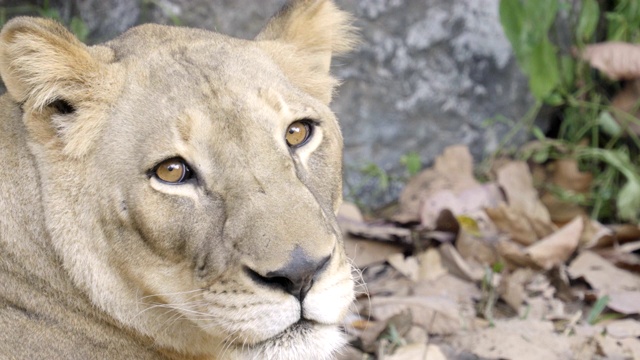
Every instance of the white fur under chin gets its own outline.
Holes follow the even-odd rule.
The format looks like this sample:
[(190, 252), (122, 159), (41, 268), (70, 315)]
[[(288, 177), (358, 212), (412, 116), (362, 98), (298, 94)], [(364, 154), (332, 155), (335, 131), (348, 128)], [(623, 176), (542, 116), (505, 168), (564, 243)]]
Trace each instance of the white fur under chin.
[(250, 348), (240, 348), (235, 351), (235, 359), (252, 360), (298, 360), (302, 359), (325, 360), (330, 360), (334, 358), (336, 354), (346, 343), (344, 335), (335, 325), (316, 325), (311, 328), (289, 330), (275, 338), (262, 343)]

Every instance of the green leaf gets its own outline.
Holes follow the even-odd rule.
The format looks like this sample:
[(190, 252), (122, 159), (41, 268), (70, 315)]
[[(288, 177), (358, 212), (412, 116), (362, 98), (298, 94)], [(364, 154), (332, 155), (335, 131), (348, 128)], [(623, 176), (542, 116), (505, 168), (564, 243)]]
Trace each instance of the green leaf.
[(599, 115), (597, 120), (597, 124), (599, 125), (603, 132), (613, 137), (618, 137), (622, 135), (623, 131), (621, 127), (613, 117), (608, 111), (602, 111)]
[(572, 89), (575, 83), (576, 63), (572, 57), (563, 54), (560, 58), (560, 67), (562, 76), (562, 80), (563, 84), (566, 89)]
[(400, 162), (405, 166), (409, 176), (413, 176), (417, 174), (421, 170), (422, 166), (420, 155), (414, 152), (401, 156)]
[(598, 3), (596, 0), (582, 0), (582, 8), (580, 14), (576, 31), (576, 37), (578, 41), (587, 42), (591, 39), (597, 27), (600, 15), (600, 11)]
[(633, 178), (627, 178), (627, 182), (619, 191), (616, 205), (618, 209), (618, 214), (621, 219), (631, 221), (635, 223), (638, 221), (640, 213), (640, 182), (637, 176)]
[(526, 14), (524, 8), (519, 0), (501, 0), (499, 6), (499, 11), (500, 21), (506, 36), (510, 42), (518, 58), (522, 55), (522, 40), (521, 42), (523, 25)]
[(70, 25), (70, 29), (76, 36), (80, 41), (85, 42), (89, 34), (89, 29), (83, 20), (77, 17), (73, 17), (71, 20)]
[(610, 299), (608, 295), (604, 295), (606, 296), (601, 297), (598, 299), (589, 313), (587, 319), (588, 324), (593, 325), (596, 323), (600, 315), (604, 310)]
[(545, 39), (532, 49), (528, 71), (530, 88), (534, 96), (539, 100), (544, 100), (560, 83), (560, 76), (558, 60), (556, 56), (556, 47), (547, 39)]

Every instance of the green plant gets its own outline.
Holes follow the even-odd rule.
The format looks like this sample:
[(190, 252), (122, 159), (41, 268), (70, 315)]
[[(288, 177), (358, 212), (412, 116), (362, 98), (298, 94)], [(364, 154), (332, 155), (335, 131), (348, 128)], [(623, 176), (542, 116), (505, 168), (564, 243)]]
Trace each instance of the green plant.
[[(531, 92), (537, 101), (535, 105), (522, 122), (543, 145), (532, 152), (525, 154), (525, 158), (540, 162), (566, 157), (579, 158), (582, 169), (594, 174), (591, 191), (587, 199), (581, 198), (575, 200), (591, 206), (593, 218), (639, 222), (640, 218), (640, 163), (631, 159), (640, 150), (640, 138), (624, 124), (640, 124), (640, 120), (612, 106), (610, 100), (618, 85), (602, 77), (587, 64), (575, 58), (587, 44), (602, 41), (614, 41), (637, 42), (640, 38), (640, 3), (636, 0), (615, 0), (611, 2), (559, 0), (501, 0), (499, 9), (501, 22), (505, 33), (513, 48), (517, 62), (528, 79)], [(532, 124), (542, 106), (555, 107), (561, 122), (555, 139), (548, 139), (544, 133)], [(570, 30), (571, 45), (561, 49), (557, 44), (558, 20), (560, 16)], [(607, 8), (601, 9), (601, 4), (608, 4)]]

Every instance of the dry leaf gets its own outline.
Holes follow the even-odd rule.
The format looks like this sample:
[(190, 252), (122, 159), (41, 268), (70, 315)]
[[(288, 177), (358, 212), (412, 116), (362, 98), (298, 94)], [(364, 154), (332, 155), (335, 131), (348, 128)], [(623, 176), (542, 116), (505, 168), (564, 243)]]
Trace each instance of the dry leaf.
[(455, 145), (445, 149), (442, 155), (436, 158), (434, 166), (423, 171), (409, 181), (403, 190), (399, 198), (399, 206), (398, 211), (392, 218), (395, 222), (406, 223), (420, 220), (421, 207), (425, 198), (438, 191), (449, 189), (456, 194), (464, 190), (479, 185), (473, 175), (473, 159), (467, 147), (462, 145)]
[[(514, 210), (526, 215), (535, 222), (540, 222), (550, 224), (550, 216), (548, 211), (544, 205), (540, 202), (537, 190), (533, 187), (533, 181), (528, 167), (525, 162), (518, 161), (514, 161), (506, 164), (497, 170), (497, 180), (499, 184), (505, 192), (510, 209)], [(538, 234), (540, 236), (547, 236), (549, 232)]]
[(640, 46), (628, 43), (620, 42), (603, 42), (586, 46), (580, 57), (588, 62), (592, 67), (596, 68), (604, 73), (612, 80), (640, 78)]
[(413, 288), (413, 294), (417, 296), (426, 296), (445, 297), (455, 301), (462, 306), (473, 305), (475, 301), (479, 300), (482, 295), (478, 287), (473, 283), (459, 278), (451, 274), (447, 274), (435, 280), (426, 280), (417, 282)]
[(471, 234), (465, 231), (460, 231), (457, 238), (455, 245), (462, 257), (468, 260), (473, 260), (480, 264), (489, 265), (496, 263), (498, 260), (498, 254), (495, 247), (497, 242), (492, 238), (483, 237), (471, 235)]
[(484, 275), (484, 270), (480, 265), (471, 260), (469, 261), (465, 260), (455, 248), (452, 244), (444, 243), (439, 249), (443, 264), (448, 271), (450, 273), (471, 281), (480, 281)]
[(412, 296), (406, 297), (373, 297), (371, 300), (371, 315), (375, 318), (381, 321), (385, 321), (393, 316), (409, 310), (412, 316), (414, 324), (423, 327), (430, 334), (443, 335), (452, 334), (461, 329), (465, 322), (455, 301), (444, 297)]
[[(551, 164), (547, 168), (550, 173), (548, 181), (566, 191), (576, 194), (585, 194), (589, 192), (592, 184), (593, 174), (586, 172), (580, 172), (577, 160), (572, 158), (558, 159)], [(561, 200), (554, 193), (547, 192), (541, 196), (541, 200), (548, 210), (553, 222), (562, 224), (568, 222), (578, 216), (587, 216), (586, 212), (583, 207), (575, 203)]]
[(626, 338), (631, 337), (635, 338), (640, 337), (640, 322), (636, 320), (630, 319), (623, 319), (621, 320), (615, 320), (606, 325), (607, 334), (612, 337), (619, 338)]
[(576, 342), (584, 342), (584, 339), (576, 337), (569, 339), (555, 333), (552, 322), (533, 320), (515, 320), (496, 321), (494, 327), (468, 333), (459, 333), (452, 339), (452, 343), (482, 358), (499, 359), (537, 360), (542, 359), (574, 359), (573, 347), (577, 346)]
[(512, 273), (506, 275), (503, 279), (499, 289), (501, 297), (510, 307), (516, 311), (519, 311), (521, 306), (528, 297), (527, 293), (525, 289), (525, 284), (531, 280), (533, 276), (532, 269), (522, 268), (521, 269), (517, 269)]
[(353, 221), (361, 222), (365, 221), (360, 210), (355, 204), (348, 202), (343, 202), (340, 207), (337, 216), (339, 220), (341, 218)]
[(607, 302), (607, 307), (619, 313), (626, 314), (640, 314), (640, 291), (616, 291), (608, 294), (610, 298), (608, 304)]
[(574, 279), (582, 277), (591, 287), (597, 291), (599, 296), (609, 295), (626, 291), (636, 291), (640, 290), (640, 277), (632, 273), (616, 267), (600, 256), (591, 251), (583, 251), (571, 264), (568, 269), (569, 275)]
[(369, 239), (394, 243), (410, 246), (412, 245), (411, 231), (409, 229), (401, 228), (388, 224), (375, 224), (348, 220), (346, 219), (339, 219), (339, 224), (343, 232), (356, 236)]
[(633, 338), (616, 339), (605, 335), (601, 335), (596, 337), (596, 338), (600, 352), (604, 355), (606, 359), (640, 359), (640, 340)]
[(344, 235), (344, 244), (347, 256), (351, 260), (353, 265), (360, 269), (363, 269), (377, 263), (385, 261), (390, 254), (401, 253), (403, 252), (403, 248), (393, 243), (384, 243), (356, 238), (348, 234)]
[(521, 210), (516, 209), (506, 204), (501, 204), (497, 207), (484, 209), (486, 213), (498, 229), (511, 237), (515, 241), (523, 245), (530, 245), (534, 243), (539, 239), (553, 233), (557, 228), (549, 221), (534, 217), (530, 214)]
[(387, 260), (391, 266), (392, 266), (401, 273), (413, 281), (417, 281), (419, 272), (419, 264), (417, 259), (412, 256), (406, 257), (401, 253), (397, 253), (389, 256)]
[(637, 80), (630, 81), (625, 84), (622, 90), (617, 93), (612, 100), (612, 106), (613, 108), (620, 110), (612, 113), (617, 123), (624, 129), (629, 132), (636, 134), (640, 134), (640, 123), (629, 121), (628, 116), (622, 116), (619, 112), (627, 113), (631, 116), (638, 118), (640, 115), (640, 111), (637, 107), (638, 100), (640, 99), (640, 80), (636, 79)]
[(525, 251), (526, 255), (530, 257), (532, 261), (542, 268), (548, 270), (565, 262), (574, 252), (577, 248), (583, 229), (583, 222), (582, 217), (578, 217), (553, 234), (528, 247)]
[(447, 274), (447, 270), (443, 267), (442, 262), (441, 256), (438, 250), (434, 248), (430, 248), (423, 252), (417, 255), (419, 266), (418, 280), (434, 280), (446, 274)]
[[(486, 222), (487, 219), (482, 210), (487, 207), (495, 207), (504, 200), (499, 188), (496, 184), (485, 184), (481, 185), (476, 185), (457, 193), (448, 189), (435, 192), (429, 196), (425, 196), (420, 215), (421, 224), (425, 227), (431, 229), (436, 228), (436, 222), (441, 212), (448, 209), (455, 217), (465, 216), (475, 220), (478, 225), (491, 226), (490, 222)], [(479, 227), (477, 232), (482, 233), (492, 230), (492, 228), (484, 229)]]
[(447, 357), (443, 353), (439, 347), (435, 345), (429, 345), (422, 343), (414, 343), (398, 348), (393, 355), (389, 355), (384, 357), (385, 360), (447, 360)]

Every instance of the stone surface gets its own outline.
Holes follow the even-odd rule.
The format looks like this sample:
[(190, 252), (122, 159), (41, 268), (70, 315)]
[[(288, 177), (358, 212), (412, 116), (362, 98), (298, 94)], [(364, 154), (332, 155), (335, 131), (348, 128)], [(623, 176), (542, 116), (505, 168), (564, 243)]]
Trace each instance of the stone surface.
[[(529, 109), (533, 101), (527, 90), (526, 80), (519, 70), (498, 21), (498, 0), (338, 0), (339, 5), (357, 16), (356, 25), (361, 28), (362, 43), (353, 54), (334, 62), (334, 71), (344, 82), (331, 106), (341, 119), (345, 140), (346, 192), (357, 194), (359, 200), (371, 205), (381, 204), (397, 195), (398, 183), (405, 171), (400, 162), (401, 156), (410, 152), (418, 152), (424, 165), (428, 164), (449, 144), (467, 144), (477, 159), (495, 150), (501, 140), (510, 129), (506, 124), (485, 125), (486, 120), (500, 115), (517, 120)], [(93, 42), (111, 38), (130, 26), (144, 22), (155, 22), (205, 28), (244, 38), (252, 38), (284, 1), (278, 0), (80, 0), (70, 1), (51, 1), (67, 18), (78, 13), (91, 30), (89, 41)], [(391, 174), (390, 189), (380, 189), (380, 182), (363, 175), (362, 168), (373, 163)], [(8, 6), (6, 1), (0, 0), (0, 6)], [(28, 2), (13, 0), (11, 4)], [(520, 135), (516, 143), (525, 140)]]

